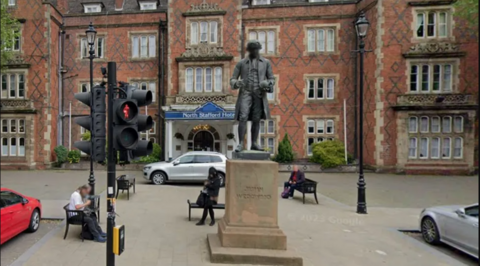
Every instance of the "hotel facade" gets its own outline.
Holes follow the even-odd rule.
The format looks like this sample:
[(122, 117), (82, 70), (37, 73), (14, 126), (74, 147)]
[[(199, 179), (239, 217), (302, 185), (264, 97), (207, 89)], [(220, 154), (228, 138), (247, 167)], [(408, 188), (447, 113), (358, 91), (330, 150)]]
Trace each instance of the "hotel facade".
[[(218, 151), (230, 157), (238, 142), (237, 129), (233, 114), (238, 92), (231, 89), (229, 82), (235, 66), (246, 54), (245, 47), (248, 40), (257, 39), (262, 45), (262, 56), (271, 61), (276, 81), (274, 93), (268, 94), (272, 118), (261, 122), (260, 144), (274, 154), (280, 142), (287, 133), (298, 159), (307, 159), (311, 154), (311, 144), (323, 141), (338, 140), (344, 142), (350, 154), (356, 155), (359, 116), (364, 116), (364, 162), (378, 171), (408, 173), (471, 174), (478, 164), (478, 127), (476, 113), (478, 86), (478, 32), (456, 16), (453, 1), (397, 0), (330, 1), (326, 0), (100, 0), (84, 1), (62, 0), (9, 0), (9, 7), (21, 23), (21, 37), (14, 41), (14, 56), (2, 74), (1, 114), (2, 132), (1, 169), (47, 169), (55, 159), (53, 149), (59, 145), (73, 148), (73, 142), (81, 138), (82, 129), (72, 121), (75, 117), (88, 114), (88, 108), (73, 98), (75, 93), (89, 91), (89, 62), (85, 31), (91, 21), (97, 31), (94, 65), (94, 83), (102, 82), (100, 68), (110, 61), (117, 62), (117, 79), (154, 93), (154, 103), (141, 111), (151, 115), (156, 122), (155, 127), (141, 137), (160, 144), (166, 160), (194, 150)], [(359, 81), (358, 39), (353, 24), (363, 10), (371, 25), (365, 38), (364, 95), (359, 95)], [(358, 113), (358, 97), (364, 100), (364, 114)]]

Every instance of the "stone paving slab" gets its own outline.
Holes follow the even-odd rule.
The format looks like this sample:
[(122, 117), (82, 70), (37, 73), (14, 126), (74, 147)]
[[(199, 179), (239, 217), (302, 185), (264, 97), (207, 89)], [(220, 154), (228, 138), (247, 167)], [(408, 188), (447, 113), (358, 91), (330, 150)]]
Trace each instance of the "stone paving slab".
[[(451, 258), (427, 246), (419, 245), (416, 240), (411, 239), (396, 231), (395, 228), (410, 229), (418, 229), (418, 215), (421, 209), (415, 208), (369, 208), (369, 215), (357, 215), (354, 208), (339, 203), (320, 195), (320, 205), (314, 204), (309, 200), (304, 206), (299, 199), (279, 200), (279, 225), (287, 236), (288, 249), (304, 259), (304, 266), (327, 266), (338, 265), (347, 266), (366, 265), (370, 266), (387, 265), (463, 265)], [(119, 196), (117, 203), (117, 225), (124, 224), (126, 228), (126, 251), (116, 259), (116, 266), (149, 266), (153, 265), (170, 266), (193, 266), (222, 265), (210, 263), (206, 239), (207, 233), (216, 233), (218, 227), (202, 226), (198, 227), (194, 224), (200, 218), (201, 210), (192, 210), (192, 221), (188, 222), (188, 209), (185, 203), (186, 199), (195, 199), (199, 191), (199, 187), (185, 187), (138, 185), (136, 194), (132, 194), (128, 202), (125, 196)], [(81, 228), (71, 227), (67, 239), (63, 241), (63, 230), (59, 231), (33, 254), (24, 266), (48, 266), (105, 265), (105, 245), (88, 241), (82, 243), (78, 236)], [(223, 210), (215, 210), (217, 218), (223, 217)], [(223, 188), (220, 195), (220, 201), (225, 200)], [(104, 217), (100, 226), (105, 227)]]

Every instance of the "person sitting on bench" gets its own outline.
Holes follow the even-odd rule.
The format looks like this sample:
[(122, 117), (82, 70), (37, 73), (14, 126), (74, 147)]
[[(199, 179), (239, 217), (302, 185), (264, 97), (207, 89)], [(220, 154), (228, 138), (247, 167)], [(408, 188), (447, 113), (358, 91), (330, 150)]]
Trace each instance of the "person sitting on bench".
[[(88, 207), (92, 202), (89, 200), (83, 201), (83, 198), (86, 198), (89, 194), (92, 188), (87, 184), (79, 187), (76, 191), (72, 193), (71, 198), (70, 196), (69, 210), (84, 210), (85, 214), (84, 215), (84, 221), (92, 235), (93, 235), (94, 241), (99, 242), (106, 242), (106, 233), (102, 231), (101, 227), (98, 224), (97, 219), (95, 213), (88, 211)], [(71, 220), (77, 219), (81, 219), (81, 217), (78, 217), (76, 213), (72, 213), (72, 216), (67, 219)], [(87, 210), (84, 208), (87, 207)]]
[(206, 189), (206, 193), (210, 200), (206, 200), (202, 217), (200, 221), (195, 225), (204, 225), (207, 217), (207, 212), (209, 212), (211, 220), (210, 225), (211, 226), (215, 225), (215, 220), (214, 216), (213, 205), (217, 205), (219, 191), (220, 187), (220, 180), (216, 170), (214, 167), (209, 167), (209, 173), (208, 180), (205, 181), (205, 185), (204, 189)]
[(303, 172), (299, 170), (297, 165), (294, 165), (293, 167), (293, 171), (288, 181), (284, 183), (284, 189), (289, 188), (289, 197), (292, 198), (296, 187), (297, 186), (302, 183), (305, 182), (305, 176)]

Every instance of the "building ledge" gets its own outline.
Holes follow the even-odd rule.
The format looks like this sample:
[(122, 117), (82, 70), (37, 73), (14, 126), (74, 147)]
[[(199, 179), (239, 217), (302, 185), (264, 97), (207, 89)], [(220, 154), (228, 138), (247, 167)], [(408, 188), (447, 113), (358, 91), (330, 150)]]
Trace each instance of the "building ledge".
[(402, 54), (404, 58), (453, 58), (464, 57), (466, 54), (466, 52), (460, 51), (458, 45), (454, 43), (444, 42), (432, 42), (428, 43), (419, 43), (411, 47), (408, 52)]
[(229, 61), (233, 59), (234, 57), (230, 55), (226, 55), (222, 56), (203, 56), (193, 57), (195, 56), (187, 57), (176, 57), (176, 61), (179, 62), (190, 62), (195, 61), (195, 62), (214, 61)]
[(217, 3), (213, 3), (209, 4), (204, 1), (203, 3), (199, 4), (191, 4), (191, 8), (182, 14), (184, 17), (195, 16), (210, 16), (221, 15), (225, 15), (227, 12), (219, 7)]
[(477, 104), (472, 94), (431, 94), (413, 94), (401, 95), (397, 96), (397, 104), (391, 107), (396, 111), (416, 110), (471, 110), (477, 108)]
[(431, 6), (446, 5), (450, 5), (457, 1), (455, 0), (442, 0), (438, 1), (412, 1), (408, 2), (408, 5), (413, 6)]
[(33, 114), (37, 113), (37, 111), (33, 106), (33, 102), (29, 100), (5, 99), (1, 99), (0, 102), (0, 113), (5, 114), (5, 113), (12, 114)]

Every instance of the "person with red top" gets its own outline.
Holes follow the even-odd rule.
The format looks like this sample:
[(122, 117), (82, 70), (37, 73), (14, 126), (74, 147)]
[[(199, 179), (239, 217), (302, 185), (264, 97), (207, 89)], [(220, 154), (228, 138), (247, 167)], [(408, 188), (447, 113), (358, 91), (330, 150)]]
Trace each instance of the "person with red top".
[(293, 168), (293, 170), (290, 177), (288, 181), (284, 183), (284, 189), (289, 188), (289, 197), (293, 197), (294, 191), (296, 186), (304, 182), (305, 180), (305, 176), (303, 172), (299, 170), (298, 171), (298, 166), (294, 165)]

